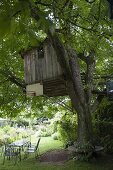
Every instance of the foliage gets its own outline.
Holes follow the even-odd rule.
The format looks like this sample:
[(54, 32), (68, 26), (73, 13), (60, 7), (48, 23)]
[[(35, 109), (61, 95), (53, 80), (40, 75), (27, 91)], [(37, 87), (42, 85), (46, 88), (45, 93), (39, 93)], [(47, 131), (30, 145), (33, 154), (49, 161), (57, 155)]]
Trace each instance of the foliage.
[[(9, 143), (13, 142), (16, 138), (17, 136), (16, 129), (8, 125), (2, 128), (0, 128), (0, 140), (2, 145), (6, 144), (4, 143)], [(1, 134), (2, 134), (2, 135), (1, 136)]]
[(41, 130), (41, 133), (37, 136), (42, 137), (47, 137), (52, 135), (48, 132), (47, 131), (43, 132)]
[(106, 153), (110, 153), (111, 154), (112, 153), (113, 155), (113, 137), (112, 139), (110, 135), (112, 134), (108, 135), (110, 134), (106, 135), (105, 137), (101, 138), (101, 143), (103, 146)]
[(111, 137), (112, 139), (113, 137), (113, 131), (112, 130), (113, 126), (113, 122), (101, 121), (97, 121), (97, 123), (96, 121), (94, 126), (95, 128), (95, 132), (97, 136), (101, 138), (102, 137), (104, 137), (108, 135), (108, 133)]
[(63, 141), (65, 144), (69, 141), (73, 141), (74, 142), (76, 140), (77, 136), (77, 124), (76, 115), (71, 115), (70, 117), (70, 114), (65, 114), (67, 115), (62, 116), (62, 118), (58, 123), (58, 127), (57, 127), (59, 135), (59, 139)]
[(113, 130), (112, 132), (113, 126), (113, 104), (112, 102), (108, 102), (105, 100), (100, 107), (97, 112), (95, 116), (95, 119), (93, 123), (95, 137), (95, 141), (97, 145), (100, 144), (104, 147), (105, 151), (106, 152), (113, 153)]
[(55, 140), (58, 140), (59, 136), (58, 138), (58, 132), (54, 132), (56, 133), (52, 134), (52, 138)]
[(1, 128), (0, 129), (0, 145), (5, 145), (3, 144), (14, 142), (12, 141), (19, 140), (20, 139), (29, 137), (33, 132), (30, 128), (29, 130), (27, 129), (22, 129), (9, 126), (11, 125), (6, 125), (8, 126), (5, 126)]
[(4, 133), (2, 129), (0, 127), (0, 146), (2, 146), (3, 145), (5, 141), (3, 137), (4, 135)]
[(29, 121), (22, 119), (18, 119), (14, 122), (16, 123), (18, 127), (25, 127), (29, 126)]
[[(111, 74), (113, 70), (112, 64), (112, 60), (113, 48), (112, 49), (113, 37), (112, 35), (113, 31), (113, 26), (112, 21), (109, 20), (108, 15), (108, 5), (106, 1), (107, 0), (101, 1), (98, 0), (91, 4), (86, 1), (73, 0), (69, 1), (55, 1), (49, 0), (47, 3), (45, 0), (39, 1), (30, 0), (26, 1), (16, 0), (1, 0), (0, 7), (0, 52), (1, 54), (0, 61), (0, 111), (1, 115), (7, 115), (11, 117), (15, 117), (28, 106), (29, 103), (31, 103), (33, 111), (37, 114), (36, 110), (40, 109), (42, 112), (43, 108), (43, 102), (45, 99), (40, 97), (40, 98), (27, 99), (23, 92), (23, 87), (16, 83), (18, 82), (24, 85), (23, 61), (19, 53), (20, 51), (28, 49), (32, 47), (32, 46), (36, 46), (46, 38), (46, 33), (48, 29), (55, 31), (56, 30), (58, 31), (60, 39), (66, 44), (70, 44), (77, 52), (77, 53), (82, 52), (88, 53), (92, 48), (95, 50), (96, 56), (96, 73), (99, 74)], [(36, 21), (32, 16), (30, 11), (30, 7), (29, 2), (35, 7), (39, 13), (40, 19)], [(86, 66), (81, 62), (81, 69), (83, 72)], [(48, 104), (51, 111), (52, 106)], [(15, 78), (18, 78), (18, 80), (15, 83)]]
[(4, 143), (3, 139), (0, 138), (0, 147), (4, 145)]
[(98, 109), (96, 115), (95, 113), (94, 121), (94, 125), (96, 132), (98, 135), (98, 136), (103, 137), (107, 136), (109, 134), (112, 138), (113, 134), (112, 132), (113, 120), (113, 113), (112, 115), (113, 111), (113, 103), (111, 102), (107, 102), (109, 101), (104, 100)]
[(98, 109), (97, 114), (95, 116), (96, 120), (104, 121), (111, 122), (113, 121), (113, 113), (112, 115), (113, 111), (113, 103), (111, 102), (109, 102), (105, 100), (103, 103), (102, 101), (102, 103)]

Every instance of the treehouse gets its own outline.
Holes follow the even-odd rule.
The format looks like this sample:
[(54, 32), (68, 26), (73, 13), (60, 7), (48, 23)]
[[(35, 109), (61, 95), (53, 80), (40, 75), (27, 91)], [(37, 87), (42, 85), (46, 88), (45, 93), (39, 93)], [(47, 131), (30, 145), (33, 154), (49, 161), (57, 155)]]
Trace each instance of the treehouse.
[(24, 58), (24, 68), (25, 76), (26, 90), (26, 94), (29, 96), (35, 96), (44, 95), (52, 97), (55, 96), (62, 96), (67, 95), (67, 93), (64, 78), (63, 79), (64, 72), (61, 67), (58, 61), (58, 59), (55, 51), (49, 39), (47, 39), (42, 43), (41, 43), (40, 47), (33, 47), (33, 48), (26, 51), (27, 52), (22, 53), (22, 57)]

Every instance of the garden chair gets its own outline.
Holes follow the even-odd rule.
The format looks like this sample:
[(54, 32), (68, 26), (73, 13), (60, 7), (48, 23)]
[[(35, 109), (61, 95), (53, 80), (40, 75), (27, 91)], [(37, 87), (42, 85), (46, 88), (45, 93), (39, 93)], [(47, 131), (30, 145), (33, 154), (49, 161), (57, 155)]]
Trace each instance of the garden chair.
[(39, 145), (41, 138), (39, 138), (37, 143), (34, 147), (33, 145), (29, 146), (25, 152), (25, 158), (27, 158), (29, 154), (35, 153), (33, 154), (35, 154), (35, 158), (37, 158), (39, 155)]
[(21, 161), (21, 157), (20, 148), (8, 145), (5, 145), (5, 149), (3, 155), (4, 159), (3, 157), (3, 165), (5, 162), (6, 157), (8, 160), (12, 160), (14, 157), (14, 164), (16, 164), (18, 159)]

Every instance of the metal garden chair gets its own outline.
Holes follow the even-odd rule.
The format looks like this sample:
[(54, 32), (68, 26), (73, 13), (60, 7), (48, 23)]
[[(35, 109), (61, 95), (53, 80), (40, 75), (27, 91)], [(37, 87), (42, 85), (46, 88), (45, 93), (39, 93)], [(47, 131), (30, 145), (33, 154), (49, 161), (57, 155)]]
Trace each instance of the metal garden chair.
[(41, 138), (39, 138), (37, 144), (34, 146), (33, 147), (31, 143), (31, 147), (30, 145), (25, 152), (25, 158), (27, 158), (29, 154), (35, 153), (33, 154), (35, 154), (35, 158), (37, 158), (39, 155), (39, 145)]
[(12, 160), (14, 157), (14, 162), (16, 165), (18, 158), (21, 162), (21, 157), (20, 148), (8, 145), (5, 145), (5, 149), (3, 155), (3, 165), (5, 162), (6, 157), (8, 160)]

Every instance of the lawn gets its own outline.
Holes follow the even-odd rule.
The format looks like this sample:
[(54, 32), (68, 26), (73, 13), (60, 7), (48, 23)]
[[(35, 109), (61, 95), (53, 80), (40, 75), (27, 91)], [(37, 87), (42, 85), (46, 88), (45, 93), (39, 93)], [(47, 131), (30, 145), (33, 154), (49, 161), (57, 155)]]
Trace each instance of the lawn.
[[(93, 161), (89, 163), (87, 162), (83, 162), (72, 160), (69, 161), (63, 165), (53, 165), (41, 163), (38, 161), (32, 156), (31, 156), (27, 159), (17, 163), (15, 166), (11, 161), (6, 160), (5, 165), (2, 164), (3, 159), (0, 155), (0, 170), (112, 170), (113, 168), (113, 161), (109, 160), (110, 159), (105, 160), (105, 158), (100, 158), (102, 159), (96, 160), (94, 159)], [(58, 149), (62, 148), (63, 146), (61, 142), (56, 140), (54, 140), (50, 137), (43, 137), (42, 139), (41, 137), (40, 148), (40, 152), (43, 153), (49, 150)], [(34, 138), (31, 140), (36, 141), (36, 139)]]

